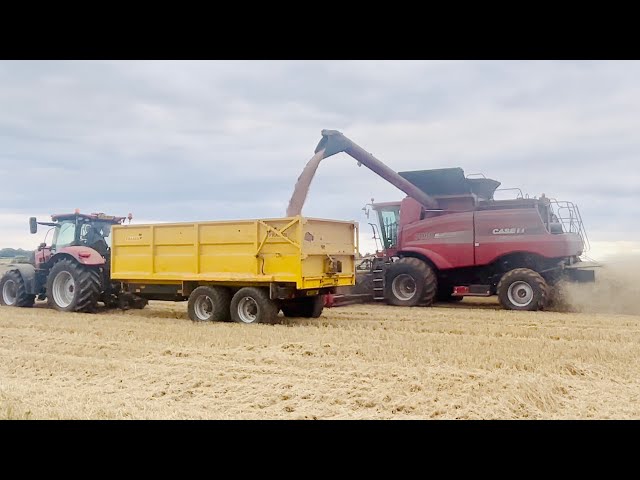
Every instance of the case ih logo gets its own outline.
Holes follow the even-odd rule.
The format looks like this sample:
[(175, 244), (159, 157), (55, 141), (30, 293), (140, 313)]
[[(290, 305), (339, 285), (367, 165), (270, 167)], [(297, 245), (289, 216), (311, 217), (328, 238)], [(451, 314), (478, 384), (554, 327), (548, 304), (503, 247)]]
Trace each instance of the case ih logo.
[(505, 235), (518, 234), (522, 234), (525, 232), (525, 228), (521, 227), (513, 227), (511, 228), (497, 228), (492, 230), (492, 234), (497, 235)]

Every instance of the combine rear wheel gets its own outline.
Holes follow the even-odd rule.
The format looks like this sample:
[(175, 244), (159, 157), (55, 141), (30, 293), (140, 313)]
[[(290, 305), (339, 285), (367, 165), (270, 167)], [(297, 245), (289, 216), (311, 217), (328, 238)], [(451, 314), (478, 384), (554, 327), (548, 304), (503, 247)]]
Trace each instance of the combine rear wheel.
[(25, 307), (33, 307), (35, 300), (35, 295), (27, 294), (24, 281), (21, 274), (16, 271), (9, 271), (4, 275), (0, 281), (0, 305), (6, 306)]
[(278, 311), (278, 307), (269, 297), (268, 292), (264, 289), (253, 287), (243, 287), (232, 298), (230, 307), (232, 320), (239, 323), (251, 324), (258, 323), (273, 323), (277, 317)]
[(191, 320), (196, 321), (230, 321), (230, 312), (231, 294), (227, 288), (201, 286), (195, 289), (189, 297), (188, 306), (188, 313)]
[(511, 310), (525, 310), (529, 311), (542, 310), (547, 303), (548, 295), (548, 285), (542, 276), (533, 270), (524, 268), (517, 268), (504, 274), (497, 286), (497, 292), (499, 300), (503, 308)]
[(59, 311), (72, 312), (94, 312), (97, 307), (97, 303), (100, 297), (101, 287), (100, 273), (97, 268), (84, 266), (69, 259), (64, 259), (57, 262), (52, 268), (47, 279), (47, 297), (49, 306)]
[(385, 298), (389, 304), (399, 306), (412, 306), (421, 305), (428, 306), (432, 305), (436, 295), (437, 289), (437, 279), (434, 271), (428, 264), (417, 258), (405, 257), (389, 265), (386, 273), (385, 292)]

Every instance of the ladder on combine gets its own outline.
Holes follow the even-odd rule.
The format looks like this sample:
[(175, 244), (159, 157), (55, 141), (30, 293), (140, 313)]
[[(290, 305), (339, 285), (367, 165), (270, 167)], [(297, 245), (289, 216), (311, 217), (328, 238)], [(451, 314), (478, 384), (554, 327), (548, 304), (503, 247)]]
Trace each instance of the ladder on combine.
[[(377, 302), (384, 300), (384, 279), (385, 261), (380, 258), (376, 258), (372, 263), (373, 285), (373, 300)], [(368, 223), (371, 225), (373, 232), (373, 237), (376, 247), (376, 251), (380, 251), (383, 246), (382, 240), (378, 232), (377, 226), (372, 223)]]
[(374, 301), (384, 301), (384, 263), (380, 262), (381, 263), (372, 270), (373, 276), (373, 297)]

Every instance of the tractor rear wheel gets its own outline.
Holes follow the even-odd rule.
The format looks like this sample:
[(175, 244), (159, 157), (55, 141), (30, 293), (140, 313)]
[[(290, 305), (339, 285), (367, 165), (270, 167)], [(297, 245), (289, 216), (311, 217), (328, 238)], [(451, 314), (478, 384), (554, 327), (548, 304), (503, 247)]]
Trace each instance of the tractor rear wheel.
[(497, 294), (502, 307), (509, 310), (520, 310), (531, 311), (542, 310), (546, 306), (548, 299), (548, 285), (542, 276), (538, 273), (530, 269), (524, 268), (516, 268), (504, 274), (499, 282), (497, 286)]
[(230, 311), (231, 295), (228, 289), (219, 287), (212, 287), (202, 286), (197, 288), (189, 295), (188, 308), (188, 313), (191, 320), (196, 321), (230, 321)]
[(67, 312), (95, 312), (100, 298), (101, 284), (100, 272), (97, 268), (84, 266), (70, 259), (63, 259), (54, 264), (48, 276), (46, 288), (48, 305), (57, 310)]
[(428, 264), (418, 258), (408, 257), (404, 257), (393, 263), (387, 268), (385, 286), (385, 298), (389, 304), (399, 306), (415, 306), (419, 305), (430, 306), (433, 304), (437, 290), (437, 279), (434, 271)]
[(231, 301), (230, 311), (232, 320), (239, 323), (251, 324), (258, 323), (273, 323), (277, 317), (278, 313), (278, 306), (269, 297), (268, 291), (262, 288), (250, 287), (244, 287), (237, 291)]
[(25, 307), (32, 307), (35, 302), (35, 295), (27, 294), (26, 291), (24, 280), (19, 272), (14, 270), (6, 273), (0, 281), (0, 305), (6, 306)]

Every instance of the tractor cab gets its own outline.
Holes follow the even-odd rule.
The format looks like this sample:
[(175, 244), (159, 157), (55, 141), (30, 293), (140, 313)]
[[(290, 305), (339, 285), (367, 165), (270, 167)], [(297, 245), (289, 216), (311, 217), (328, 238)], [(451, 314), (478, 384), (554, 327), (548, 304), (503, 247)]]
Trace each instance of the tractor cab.
[(72, 214), (60, 214), (52, 215), (53, 222), (37, 222), (35, 217), (30, 217), (30, 230), (32, 234), (37, 233), (37, 225), (41, 225), (53, 227), (53, 236), (51, 245), (47, 246), (46, 242), (41, 243), (36, 254), (36, 265), (46, 262), (55, 253), (67, 247), (73, 247), (82, 246), (91, 248), (106, 258), (109, 254), (111, 242), (110, 234), (112, 225), (122, 224), (126, 218), (132, 219), (131, 213), (128, 217), (118, 217), (107, 215), (102, 213), (82, 214), (77, 211)]

